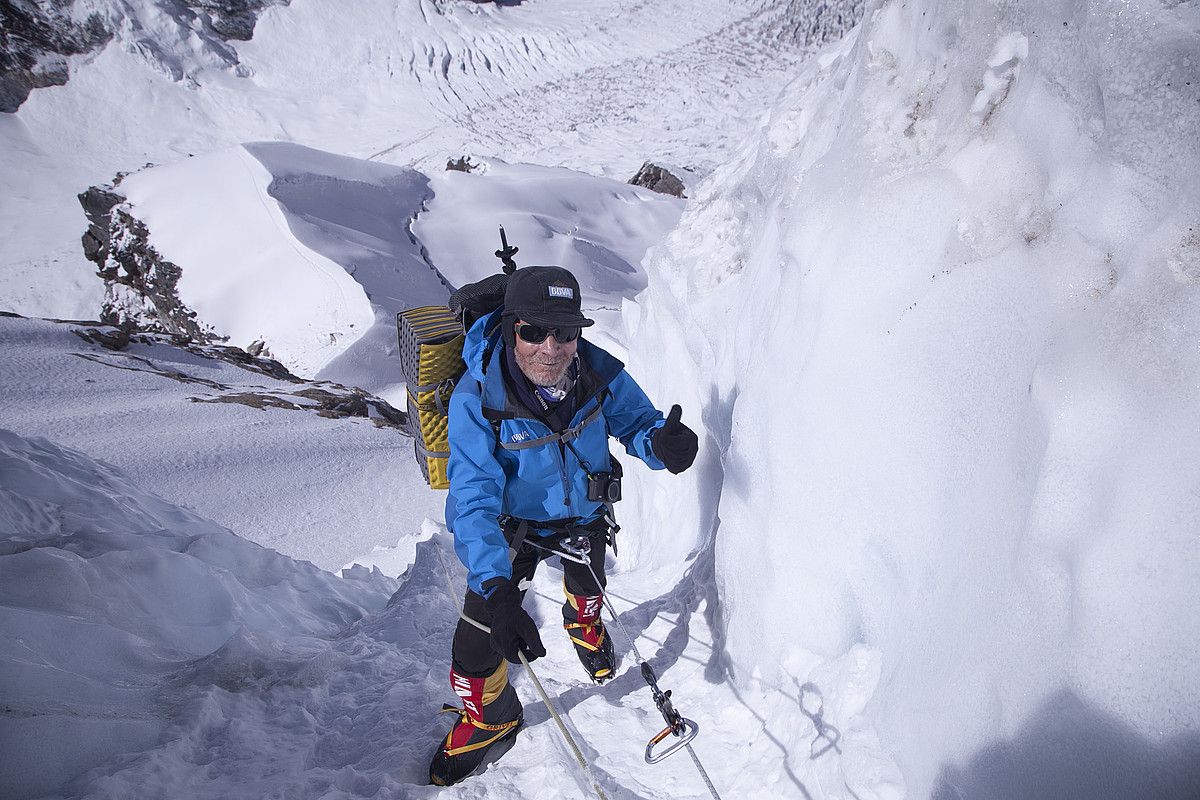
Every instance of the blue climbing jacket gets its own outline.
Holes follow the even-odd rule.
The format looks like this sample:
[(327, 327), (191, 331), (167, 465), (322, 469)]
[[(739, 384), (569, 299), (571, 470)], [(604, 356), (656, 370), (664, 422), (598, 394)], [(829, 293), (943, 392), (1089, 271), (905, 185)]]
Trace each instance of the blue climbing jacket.
[[(451, 396), (449, 416), (449, 492), (446, 505), (446, 523), (454, 535), (456, 552), (467, 569), (469, 589), (486, 596), (494, 586), (484, 586), (497, 578), (511, 578), (508, 546), (497, 519), (504, 515), (535, 522), (592, 521), (604, 512), (601, 502), (587, 500), (587, 474), (610, 470), (608, 435), (616, 437), (628, 452), (656, 470), (665, 466), (652, 452), (651, 435), (665, 420), (616, 357), (580, 338), (578, 346), (580, 403), (566, 433), (575, 451), (561, 443), (549, 426), (509, 394), (502, 374), (501, 309), (478, 319), (466, 335), (462, 354), (468, 368)], [(551, 535), (551, 531), (533, 526), (528, 535)]]

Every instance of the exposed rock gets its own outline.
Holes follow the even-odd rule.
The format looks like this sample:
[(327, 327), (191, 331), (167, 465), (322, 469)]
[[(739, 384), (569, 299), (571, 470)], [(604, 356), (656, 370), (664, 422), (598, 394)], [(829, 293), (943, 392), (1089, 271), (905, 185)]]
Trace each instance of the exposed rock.
[(123, 209), (115, 209), (109, 232), (108, 255), (97, 274), (105, 281), (106, 292), (100, 320), (111, 324), (128, 325), (143, 330), (185, 334), (191, 338), (206, 339), (203, 332), (188, 323), (194, 320), (195, 314), (184, 308), (177, 294), (177, 285), (183, 269), (163, 258), (149, 242), (149, 232), (146, 226)]
[[(359, 389), (325, 381), (307, 381), (296, 376), (274, 359), (258, 357), (236, 347), (197, 342), (181, 335), (133, 331), (126, 327), (98, 324), (81, 326), (72, 330), (77, 336), (112, 353), (76, 353), (79, 357), (114, 368), (154, 374), (167, 379), (200, 387), (208, 391), (189, 400), (199, 403), (235, 403), (257, 408), (307, 411), (329, 418), (362, 418), (371, 420), (376, 426), (393, 428), (410, 436), (408, 416), (385, 401)], [(178, 348), (203, 358), (223, 361), (243, 369), (295, 385), (294, 389), (224, 384), (209, 377), (189, 374), (186, 366), (174, 359), (156, 360), (153, 351), (141, 348), (156, 345)]]
[(144, 223), (133, 216), (123, 197), (114, 191), (114, 186), (90, 187), (78, 196), (90, 226), (81, 239), (85, 256), (98, 266), (97, 274), (105, 282), (105, 296), (100, 317), (102, 322), (131, 329), (182, 335), (188, 339), (201, 342), (224, 341), (210, 327), (198, 322), (195, 313), (179, 299), (177, 287), (183, 269), (163, 257), (149, 242), (149, 232)]
[(656, 192), (682, 198), (686, 198), (684, 185), (681, 180), (665, 168), (647, 161), (642, 166), (637, 173), (629, 182), (630, 184), (644, 187)]
[(473, 172), (480, 166), (471, 161), (469, 156), (461, 156), (457, 159), (448, 159), (446, 166), (446, 170), (468, 172)]
[(75, 0), (42, 0), (42, 2), (0, 2), (0, 112), (14, 113), (34, 88), (65, 84), (68, 77), (67, 56), (89, 52), (103, 46), (113, 36), (100, 15), (93, 12), (80, 23), (69, 14)]
[(110, 238), (109, 229), (113, 208), (125, 199), (114, 191), (112, 186), (97, 187), (93, 186), (77, 196), (89, 223), (89, 227), (82, 236), (82, 243), (85, 257), (102, 267), (107, 258)]
[(207, 13), (212, 28), (226, 40), (247, 41), (251, 39), (259, 15), (264, 8), (275, 5), (287, 5), (291, 0), (190, 0), (187, 5), (197, 11)]
[(95, 11), (96, 4), (88, 0), (5, 0), (0, 3), (0, 112), (16, 112), (34, 88), (67, 83), (69, 72), (67, 57), (91, 52), (104, 46), (120, 31), (134, 31), (128, 45), (157, 68), (162, 69), (175, 80), (190, 79), (189, 72), (200, 66), (223, 65), (236, 69), (238, 76), (249, 74), (228, 42), (250, 40), (261, 11), (268, 6), (287, 5), (291, 0), (150, 0), (160, 20), (171, 20), (171, 24), (148, 26), (139, 19), (139, 9), (116, 2)]
[(243, 368), (280, 380), (284, 380), (295, 383), (305, 382), (293, 374), (282, 364), (273, 358), (265, 350), (260, 354), (255, 354), (234, 346), (185, 342), (177, 345), (197, 354), (231, 363)]
[(111, 326), (106, 326), (72, 331), (78, 336), (86, 341), (97, 344), (110, 350), (119, 351), (124, 350), (129, 346), (132, 332), (126, 328)]

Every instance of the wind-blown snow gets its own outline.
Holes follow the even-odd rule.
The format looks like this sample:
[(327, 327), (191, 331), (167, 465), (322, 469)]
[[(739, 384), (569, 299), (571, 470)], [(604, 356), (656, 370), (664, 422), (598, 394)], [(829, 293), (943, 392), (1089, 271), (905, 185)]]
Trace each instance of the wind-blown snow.
[[(248, 338), (256, 315), (282, 327), (315, 373), (398, 394), (389, 314), (437, 281), (425, 258), (452, 283), (493, 272), (498, 221), (522, 249), (519, 264), (568, 259), (588, 286), (601, 332), (662, 409), (677, 401), (704, 444), (695, 468), (678, 477), (629, 464), (609, 597), (683, 713), (701, 723), (696, 747), (724, 798), (1195, 798), (1199, 785), (1200, 449), (1200, 152), (1200, 18), (1193, 2), (871, 2), (862, 28), (808, 60), (789, 22), (815, 3), (527, 2), (517, 6), (416, 2), (302, 0), (265, 13), (254, 41), (237, 47), (249, 78), (203, 67), (177, 85), (114, 45), (92, 58), (65, 87), (40, 91), (3, 128), (5, 262), (22, 308), (83, 307), (66, 260), (83, 219), (65, 203), (78, 188), (149, 159), (176, 162), (129, 178), (163, 253), (183, 264), (210, 314)], [(407, 437), (368, 422), (227, 403), (233, 393), (283, 390), (272, 380), (159, 343), (111, 353), (48, 321), (0, 319), (0, 519), (0, 618), (19, 635), (0, 639), (0, 750), (0, 792), (79, 797), (432, 797), (424, 767), (448, 720), (439, 718), (461, 578), (434, 494), (419, 481)], [(550, 654), (535, 665), (611, 797), (705, 797), (705, 789), (685, 756), (645, 766), (641, 748), (662, 725), (621, 636), (618, 678), (599, 688), (587, 683), (557, 620), (560, 582), (553, 563), (540, 571), (529, 600)], [(501, 762), (437, 797), (587, 797), (589, 789), (521, 671), (513, 670), (529, 724)], [(215, 300), (238, 273), (218, 259), (225, 235), (295, 276), (287, 309), (259, 284), (240, 309)], [(708, 177), (684, 203), (560, 168), (626, 178), (652, 148)], [(287, 555), (330, 569), (356, 560), (407, 575), (333, 577)], [(355, 322), (338, 342), (303, 340), (310, 315), (325, 327)], [(487, 167), (482, 174), (442, 173), (444, 158), (469, 153)], [(312, 287), (321, 265), (346, 292), (337, 302)], [(183, 221), (192, 217), (223, 234), (202, 243)], [(212, 200), (188, 207), (188, 187)]]
[[(710, 434), (690, 499), (646, 508), (640, 526), (658, 537), (638, 550), (651, 563), (662, 541), (680, 535), (678, 508), (707, 510), (699, 530), (716, 524), (716, 568), (732, 677), (801, 682), (857, 653), (873, 673), (870, 702), (843, 723), (872, 727), (903, 772), (886, 788), (841, 759), (857, 796), (1190, 796), (1198, 787), (1196, 735), (1200, 727), (1200, 599), (1193, 588), (1199, 571), (1200, 399), (1200, 151), (1200, 60), (1195, 7), (1188, 4), (909, 3), (874, 6), (858, 35), (817, 58), (788, 88), (760, 139), (703, 186), (667, 243), (649, 259), (650, 291), (639, 300), (630, 362), (646, 373), (667, 354), (674, 368), (657, 374), (656, 391), (679, 398)], [(841, 695), (837, 679), (817, 681), (828, 697)]]
[(609, 179), (590, 177), (568, 169), (508, 164), (493, 159), (479, 165), (479, 174), (448, 170), (432, 175), (431, 186), (434, 196), (413, 226), (413, 232), (444, 276), (457, 287), (499, 271), (501, 263), (492, 255), (500, 246), (498, 226), (503, 225), (510, 244), (520, 247), (515, 259), (519, 265), (554, 264), (570, 269), (580, 282), (583, 309), (599, 323), (588, 337), (620, 353), (624, 345), (618, 313), (624, 300), (633, 298), (646, 287), (647, 276), (640, 266), (648, 247), (659, 242), (676, 223), (684, 205), (681, 200)]
[[(351, 623), (382, 607), (395, 587), (394, 580), (360, 569), (346, 580), (239, 539), (224, 528), (136, 488), (118, 470), (42, 439), (27, 439), (0, 430), (0, 521), (4, 555), (0, 560), (0, 614), (5, 632), (0, 660), (5, 712), (0, 718), (0, 739), (8, 764), (0, 790), (6, 796), (37, 796), (58, 789), (62, 778), (122, 754), (148, 749), (170, 730), (186, 739), (170, 743), (167, 752), (203, 745), (185, 740), (219, 725), (223, 707), (238, 707), (238, 694), (253, 686), (295, 697), (324, 682), (339, 661), (331, 642)], [(306, 710), (283, 703), (262, 710), (303, 720)], [(100, 791), (122, 793), (101, 777)]]
[[(242, 147), (135, 174), (121, 183), (121, 191), (136, 208), (140, 219), (151, 228), (151, 244), (165, 257), (184, 267), (178, 288), (180, 298), (206, 324), (242, 348), (257, 340), (265, 340), (286, 366), (310, 375), (352, 345), (372, 324), (374, 317), (366, 292), (344, 269), (314, 248), (296, 248), (289, 227), (290, 215), (267, 195), (275, 179), (287, 184), (299, 179), (294, 168), (277, 177)], [(402, 182), (407, 176), (400, 170), (387, 170), (390, 174), (375, 183), (382, 188), (387, 178)], [(396, 199), (388, 196), (371, 198), (382, 207), (397, 205)], [(419, 180), (418, 184), (414, 206), (423, 198)], [(300, 175), (318, 178), (311, 167)]]

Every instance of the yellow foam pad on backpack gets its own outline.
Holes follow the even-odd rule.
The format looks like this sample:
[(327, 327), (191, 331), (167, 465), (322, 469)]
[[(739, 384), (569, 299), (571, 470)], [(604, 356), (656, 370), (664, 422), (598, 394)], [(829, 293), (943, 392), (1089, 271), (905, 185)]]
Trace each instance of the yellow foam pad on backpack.
[(466, 369), (462, 359), (463, 334), (460, 325), (448, 308), (443, 306), (428, 306), (406, 310), (398, 315), (400, 353), (405, 379), (408, 385), (408, 411), (419, 440), (415, 441), (415, 451), (423, 473), (431, 487), (441, 489), (449, 487), (446, 468), (449, 451), (447, 416), (450, 396), (457, 380)]

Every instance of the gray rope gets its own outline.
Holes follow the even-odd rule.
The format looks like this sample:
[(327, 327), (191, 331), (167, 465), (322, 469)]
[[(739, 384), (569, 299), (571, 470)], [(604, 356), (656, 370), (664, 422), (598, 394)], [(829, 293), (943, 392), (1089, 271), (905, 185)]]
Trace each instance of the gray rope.
[[(602, 604), (629, 643), (634, 654), (639, 663), (645, 662), (638, 649), (635, 641), (623, 624), (608, 598), (608, 594), (602, 591)], [(690, 743), (684, 745), (714, 800), (722, 800), (707, 772)], [(551, 552), (586, 566), (593, 578), (597, 587), (603, 587), (589, 560), (581, 557), (576, 558), (571, 554), (543, 546), (531, 540), (527, 540), (528, 543), (544, 551)]]
[(705, 783), (707, 788), (712, 796), (716, 800), (721, 800), (720, 796), (706, 771), (690, 743), (687, 743), (685, 747)]
[[(562, 720), (548, 695), (524, 654), (519, 652), (519, 658), (531, 678), (540, 697), (573, 753), (576, 760), (590, 781), (600, 800), (609, 799), (597, 780), (581, 750)], [(491, 628), (467, 616), (464, 610), (458, 609), (455, 593), (448, 569), (439, 549), (435, 549), (448, 587), (451, 604), (457, 609), (460, 618), (480, 630), (490, 635)]]

